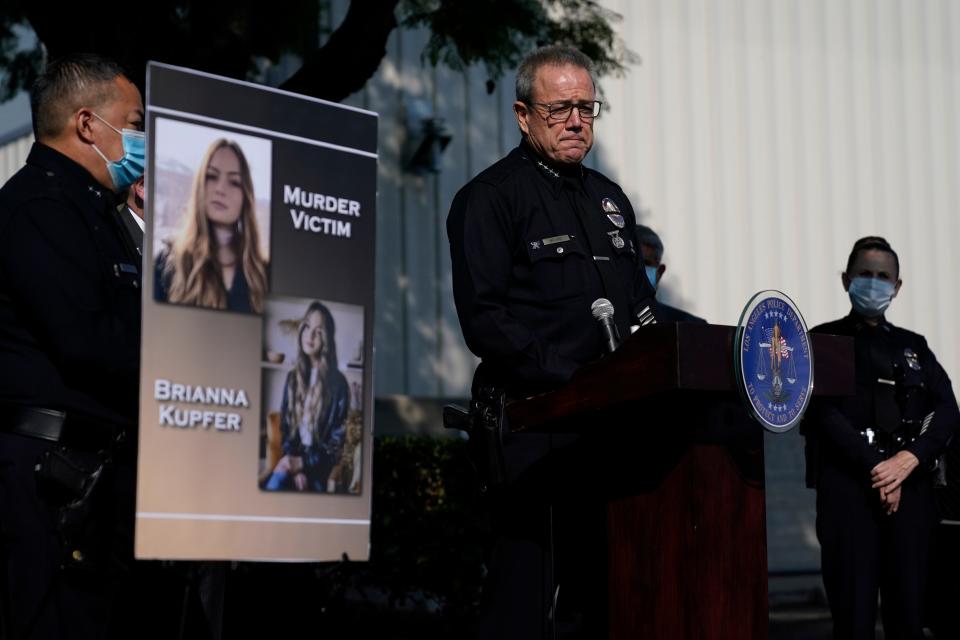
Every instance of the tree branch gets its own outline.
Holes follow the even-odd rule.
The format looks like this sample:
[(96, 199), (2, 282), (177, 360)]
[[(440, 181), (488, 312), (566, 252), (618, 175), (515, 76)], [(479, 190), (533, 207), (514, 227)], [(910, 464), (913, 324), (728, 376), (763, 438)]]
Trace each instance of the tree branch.
[(279, 88), (302, 94), (337, 102), (360, 90), (375, 73), (386, 54), (386, 43), (390, 34), (398, 25), (394, 12), (400, 0), (352, 0), (346, 16), (340, 26), (334, 31), (325, 45), (307, 56), (302, 67)]

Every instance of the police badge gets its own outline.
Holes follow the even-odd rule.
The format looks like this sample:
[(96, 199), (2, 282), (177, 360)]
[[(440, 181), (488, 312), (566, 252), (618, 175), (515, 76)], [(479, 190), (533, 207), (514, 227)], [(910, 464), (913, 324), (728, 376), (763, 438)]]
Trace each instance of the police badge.
[(625, 221), (618, 208), (611, 198), (607, 197), (602, 199), (601, 204), (602, 209), (607, 216), (607, 217), (619, 230), (625, 227)]
[(904, 356), (906, 360), (907, 364), (909, 368), (915, 371), (920, 371), (921, 369), (919, 362), (918, 355), (909, 347), (904, 349)]
[(780, 291), (760, 291), (751, 298), (740, 317), (735, 342), (735, 364), (737, 385), (750, 413), (767, 430), (777, 433), (788, 431), (800, 422), (808, 405), (813, 386), (813, 367), (811, 343), (804, 320), (792, 300)]
[(602, 208), (605, 213), (620, 213), (619, 209), (612, 199), (608, 197), (602, 198), (601, 204)]

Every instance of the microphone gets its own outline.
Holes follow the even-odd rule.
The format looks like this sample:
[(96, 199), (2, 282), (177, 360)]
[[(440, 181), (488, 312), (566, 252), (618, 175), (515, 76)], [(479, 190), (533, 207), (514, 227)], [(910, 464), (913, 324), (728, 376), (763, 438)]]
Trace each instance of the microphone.
[(603, 330), (607, 351), (611, 353), (615, 351), (619, 345), (619, 334), (613, 320), (614, 314), (614, 308), (611, 302), (605, 298), (599, 298), (592, 303), (591, 310), (594, 318), (600, 322)]

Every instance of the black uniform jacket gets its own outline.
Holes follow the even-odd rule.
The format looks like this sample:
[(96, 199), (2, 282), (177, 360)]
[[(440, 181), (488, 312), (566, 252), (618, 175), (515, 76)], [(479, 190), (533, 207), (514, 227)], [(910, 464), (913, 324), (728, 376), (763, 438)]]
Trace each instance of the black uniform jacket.
[(135, 423), (138, 397), (140, 316), (140, 259), (119, 218), (117, 196), (97, 182), (83, 167), (53, 149), (37, 142), (30, 151), (26, 165), (0, 189), (0, 403), (58, 408), (127, 425)]
[(569, 380), (576, 368), (603, 355), (603, 330), (591, 314), (591, 305), (597, 298), (608, 298), (615, 307), (615, 321), (622, 338), (628, 337), (630, 325), (646, 322), (655, 311), (654, 291), (646, 277), (633, 241), (634, 212), (621, 188), (596, 171), (578, 166), (559, 172), (546, 164), (523, 142), (506, 157), (481, 173), (460, 190), (452, 204), (446, 227), (451, 247), (454, 297), (467, 347), (482, 359), (488, 376), (518, 395), (556, 386)]
[(706, 324), (706, 320), (681, 309), (659, 302), (659, 309), (663, 322), (682, 322)]
[[(811, 332), (855, 337), (856, 371), (856, 396), (836, 398), (815, 398), (805, 419), (804, 432), (818, 439), (823, 462), (851, 466), (866, 479), (874, 466), (882, 461), (880, 454), (868, 444), (859, 432), (867, 428), (888, 431), (896, 427), (901, 419), (921, 420), (931, 412), (935, 412), (933, 419), (918, 439), (905, 448), (917, 457), (922, 468), (927, 468), (944, 449), (960, 422), (960, 415), (949, 377), (936, 359), (922, 336), (895, 326), (882, 319), (877, 327), (871, 327), (853, 311), (846, 318), (814, 327)], [(874, 394), (883, 393), (884, 389), (891, 389), (891, 404), (885, 404)], [(893, 381), (896, 386), (892, 386), (877, 379)]]

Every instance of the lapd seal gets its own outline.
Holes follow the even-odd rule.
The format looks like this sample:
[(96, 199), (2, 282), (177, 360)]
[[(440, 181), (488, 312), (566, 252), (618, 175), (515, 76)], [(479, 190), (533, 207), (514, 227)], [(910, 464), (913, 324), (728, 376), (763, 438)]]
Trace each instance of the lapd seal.
[(813, 355), (807, 327), (798, 309), (791, 299), (780, 291), (768, 290), (756, 293), (746, 305), (740, 317), (734, 347), (734, 357), (737, 385), (750, 413), (764, 428), (777, 433), (787, 432), (799, 423), (808, 405), (813, 387)]

